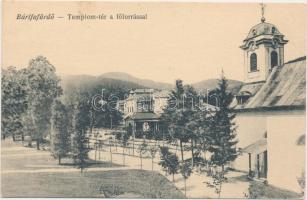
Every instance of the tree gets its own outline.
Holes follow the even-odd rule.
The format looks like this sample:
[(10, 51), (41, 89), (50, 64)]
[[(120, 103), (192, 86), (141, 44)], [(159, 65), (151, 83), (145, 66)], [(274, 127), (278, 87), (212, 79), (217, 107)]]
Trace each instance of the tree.
[(86, 161), (88, 157), (89, 148), (88, 147), (88, 139), (86, 136), (87, 131), (89, 128), (90, 121), (89, 116), (89, 111), (90, 107), (89, 102), (85, 99), (81, 99), (77, 104), (77, 106), (75, 114), (75, 132), (73, 136), (73, 151), (75, 163), (80, 169), (82, 174), (84, 168), (86, 167)]
[(167, 137), (169, 141), (178, 141), (180, 146), (181, 156), (181, 161), (184, 162), (183, 151), (183, 143), (190, 142), (190, 146), (192, 165), (195, 156), (194, 152), (196, 143), (198, 140), (196, 132), (202, 125), (198, 123), (199, 121), (195, 116), (202, 112), (199, 96), (193, 87), (189, 85), (183, 86), (182, 80), (177, 80), (175, 89), (171, 93), (169, 97), (168, 104), (162, 115), (163, 127), (167, 129), (168, 131)]
[(22, 70), (18, 70), (14, 67), (10, 66), (7, 70), (3, 70), (2, 81), (1, 100), (2, 106), (1, 113), (2, 117), (1, 118), (1, 122), (2, 126), (1, 127), (2, 139), (5, 139), (6, 135), (12, 135), (15, 141), (15, 135), (21, 135), (23, 141), (24, 137), (22, 129), (23, 127), (22, 118), (26, 112), (27, 108), (27, 95), (23, 78)]
[(29, 136), (30, 141), (26, 141), (28, 142), (28, 146), (31, 147), (32, 147), (32, 136), (35, 132), (36, 131), (35, 126), (33, 120), (32, 116), (31, 118), (31, 114), (28, 110), (26, 115), (25, 113), (22, 118), (22, 122), (23, 126), (22, 131), (24, 135)]
[[(127, 134), (131, 137), (132, 135), (132, 153), (134, 156), (135, 144), (135, 137), (133, 133), (133, 128), (130, 122), (126, 128)], [(129, 149), (129, 156), (130, 154), (130, 147)]]
[[(106, 127), (111, 129), (114, 127), (118, 126), (122, 120), (122, 114), (116, 107), (120, 96), (123, 96), (122, 92), (125, 92), (120, 89), (118, 90), (109, 86), (106, 85), (106, 86), (98, 84), (95, 88), (90, 88), (87, 92), (92, 95), (89, 96), (93, 97), (91, 102), (95, 105), (91, 108), (91, 124), (90, 129), (95, 126), (96, 127)], [(101, 92), (102, 89), (103, 91), (104, 92), (100, 95), (96, 95)], [(86, 89), (82, 88), (81, 88), (82, 91)]]
[(174, 90), (173, 89), (171, 93), (168, 100), (168, 104), (166, 108), (165, 108), (161, 118), (164, 123), (164, 125), (168, 130), (168, 134), (167, 138), (172, 141), (172, 140), (179, 141), (181, 153), (181, 157), (182, 161), (184, 160), (183, 153), (183, 142), (187, 142), (189, 138), (188, 137), (186, 133), (186, 130), (185, 125), (187, 121), (186, 117), (187, 117), (184, 113), (184, 89), (183, 85), (182, 80), (176, 80), (176, 86)]
[(149, 151), (151, 156), (152, 162), (152, 170), (153, 172), (154, 164), (154, 159), (158, 150), (158, 147), (155, 145), (157, 144), (149, 146)]
[(159, 165), (161, 165), (164, 170), (166, 170), (167, 173), (172, 175), (173, 179), (173, 183), (174, 181), (174, 175), (178, 172), (179, 166), (179, 161), (177, 155), (171, 152), (170, 152), (168, 147), (160, 147), (161, 158), (161, 162), (160, 160)]
[(51, 140), (51, 151), (52, 155), (54, 158), (58, 158), (58, 163), (61, 164), (61, 158), (66, 156), (70, 149), (70, 139), (68, 129), (67, 117), (68, 119), (67, 111), (64, 105), (58, 100), (56, 100), (52, 107), (52, 123)]
[(37, 143), (37, 149), (40, 149), (39, 145), (42, 140), (44, 136), (50, 135), (50, 129), (51, 107), (55, 99), (62, 94), (62, 90), (59, 84), (60, 80), (54, 71), (56, 71), (55, 67), (51, 64), (49, 62), (46, 58), (42, 56), (38, 56), (30, 61), (29, 65), (25, 72), (27, 80), (27, 100), (30, 112), (30, 115), (35, 126), (35, 135)]
[[(116, 134), (116, 139), (121, 141), (122, 145), (122, 151), (123, 161), (123, 165), (125, 165), (125, 147), (127, 146), (128, 142), (130, 136), (128, 131), (122, 131), (124, 132), (120, 132)], [(127, 129), (126, 127), (125, 129)]]
[(141, 170), (143, 166), (142, 164), (143, 154), (147, 152), (147, 146), (148, 146), (145, 140), (145, 138), (142, 143), (141, 142), (141, 146), (140, 144), (138, 149), (140, 156)]
[(185, 197), (186, 195), (186, 179), (191, 175), (193, 166), (192, 166), (190, 162), (183, 162), (180, 167), (180, 171), (184, 179), (184, 183)]
[(206, 183), (208, 187), (214, 188), (216, 193), (218, 194), (218, 198), (220, 198), (220, 196), (222, 189), (222, 183), (226, 181), (228, 179), (225, 176), (226, 171), (225, 170), (217, 171), (219, 170), (212, 172), (211, 176), (213, 179), (213, 181), (211, 182), (204, 182)]
[(185, 85), (185, 91), (184, 96), (185, 94), (184, 109), (184, 115), (186, 119), (186, 123), (184, 125), (186, 136), (189, 140), (190, 144), (190, 148), (189, 149), (191, 152), (191, 165), (193, 169), (194, 164), (195, 152), (196, 148), (196, 144), (200, 139), (200, 134), (199, 134), (205, 126), (206, 124), (204, 120), (202, 120), (206, 115), (205, 110), (202, 109), (202, 105), (200, 104), (199, 97), (197, 93), (192, 86), (187, 85), (186, 87)]
[(234, 122), (235, 114), (233, 108), (229, 107), (233, 97), (231, 93), (227, 92), (227, 81), (223, 73), (217, 88), (215, 91), (219, 102), (219, 108), (215, 112), (210, 124), (210, 146), (209, 151), (212, 153), (211, 158), (211, 162), (213, 167), (217, 167), (216, 173), (214, 173), (213, 177), (215, 184), (217, 184), (219, 188), (217, 190), (219, 197), (221, 192), (222, 184), (225, 180), (225, 172), (226, 174), (225, 165), (226, 165), (237, 157), (237, 153), (236, 144), (237, 143), (235, 131), (236, 131), (236, 127)]
[(196, 112), (192, 112), (190, 115), (190, 119), (186, 126), (190, 140), (191, 145), (190, 143), (191, 157), (191, 163), (192, 169), (195, 165), (197, 166), (201, 166), (205, 164), (206, 162), (206, 153), (210, 147), (210, 130), (209, 130), (211, 119), (213, 113), (209, 110), (208, 109), (203, 107), (204, 108), (197, 108)]

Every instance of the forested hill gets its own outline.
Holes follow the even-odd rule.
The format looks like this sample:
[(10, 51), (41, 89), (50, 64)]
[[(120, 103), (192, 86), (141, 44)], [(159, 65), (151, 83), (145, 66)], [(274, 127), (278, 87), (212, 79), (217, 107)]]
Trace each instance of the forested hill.
[[(61, 84), (64, 91), (64, 94), (70, 92), (76, 88), (78, 88), (82, 91), (86, 91), (91, 93), (95, 93), (99, 92), (103, 89), (107, 90), (111, 90), (116, 93), (120, 91), (125, 93), (133, 89), (142, 88), (147, 88), (143, 86), (132, 82), (115, 79), (102, 77), (100, 75), (99, 77), (87, 75), (70, 75), (68, 76), (62, 76), (61, 79)], [(115, 91), (118, 90), (117, 92)]]
[[(204, 80), (193, 84), (191, 85), (198, 91), (206, 92), (207, 90), (212, 91), (218, 86), (218, 79), (206, 79), (208, 80)], [(237, 94), (239, 91), (243, 83), (241, 81), (233, 80), (229, 79), (228, 81), (227, 79), (228, 85), (228, 91), (229, 91), (233, 94)]]

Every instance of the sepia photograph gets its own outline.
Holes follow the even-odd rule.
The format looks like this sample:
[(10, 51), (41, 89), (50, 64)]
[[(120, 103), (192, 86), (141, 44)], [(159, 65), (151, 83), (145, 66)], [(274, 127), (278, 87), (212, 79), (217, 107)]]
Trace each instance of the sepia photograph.
[(1, 198), (75, 198), (180, 199), (305, 199), (305, 179), (306, 87), (306, 4), (302, 2), (234, 2), (202, 1), (195, 2), (137, 1), (126, 2), (80, 1), (19, 1), (2, 0), (1, 77)]

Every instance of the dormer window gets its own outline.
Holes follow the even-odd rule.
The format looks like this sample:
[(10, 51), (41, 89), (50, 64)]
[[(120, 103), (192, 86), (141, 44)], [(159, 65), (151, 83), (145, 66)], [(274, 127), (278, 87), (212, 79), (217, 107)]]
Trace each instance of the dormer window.
[(237, 103), (241, 105), (245, 104), (252, 95), (250, 92), (246, 91), (241, 91), (236, 97)]
[(256, 71), (257, 71), (257, 57), (256, 53), (252, 53), (250, 57), (250, 70), (251, 72)]
[(271, 31), (273, 35), (274, 34), (276, 30), (275, 26), (274, 28), (273, 26)]

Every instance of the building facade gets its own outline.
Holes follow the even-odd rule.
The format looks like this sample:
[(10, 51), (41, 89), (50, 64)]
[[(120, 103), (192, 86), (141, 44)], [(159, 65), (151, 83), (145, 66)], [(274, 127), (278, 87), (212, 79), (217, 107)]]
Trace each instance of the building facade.
[(302, 191), (299, 182), (305, 167), (305, 146), (298, 143), (299, 138), (305, 137), (305, 122), (306, 80), (305, 76), (306, 72), (306, 56), (284, 63), (284, 48), (288, 41), (284, 39), (284, 35), (279, 31), (275, 25), (267, 23), (263, 17), (260, 23), (251, 28), (246, 39), (240, 47), (244, 52), (244, 84), (232, 102), (231, 106), (235, 108), (237, 113), (236, 122), (238, 126), (237, 135), (239, 141), (238, 146), (240, 150), (240, 155), (232, 164), (233, 168), (245, 171), (255, 178), (265, 180), (269, 183), (278, 187), (298, 192)]
[(169, 91), (165, 90), (145, 89), (138, 89), (130, 91), (128, 98), (121, 102), (119, 106), (121, 108), (124, 115), (125, 125), (127, 127), (131, 127), (134, 136), (139, 137), (147, 133), (154, 133), (160, 131), (160, 118), (164, 108), (167, 106), (167, 102), (169, 94)]

